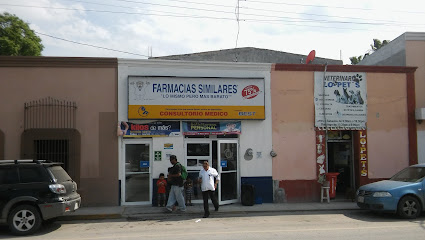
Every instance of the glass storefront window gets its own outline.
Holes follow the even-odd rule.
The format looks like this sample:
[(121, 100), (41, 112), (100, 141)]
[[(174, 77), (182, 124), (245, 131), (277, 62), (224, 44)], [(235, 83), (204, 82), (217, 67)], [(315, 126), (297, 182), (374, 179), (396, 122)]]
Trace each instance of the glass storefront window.
[(150, 201), (150, 175), (149, 171), (150, 163), (150, 144), (126, 144), (125, 147), (125, 202), (139, 202)]
[(143, 144), (127, 144), (126, 147), (126, 159), (125, 157), (126, 165), (126, 172), (149, 172), (149, 167), (145, 167), (143, 163), (149, 162), (149, 145)]
[(223, 167), (222, 170), (223, 171), (228, 171), (237, 170), (237, 144), (231, 143), (221, 143), (221, 150), (220, 157), (221, 161), (227, 161), (227, 167)]
[(187, 146), (187, 156), (209, 156), (210, 154), (210, 144), (208, 143), (198, 143), (194, 144), (188, 143)]

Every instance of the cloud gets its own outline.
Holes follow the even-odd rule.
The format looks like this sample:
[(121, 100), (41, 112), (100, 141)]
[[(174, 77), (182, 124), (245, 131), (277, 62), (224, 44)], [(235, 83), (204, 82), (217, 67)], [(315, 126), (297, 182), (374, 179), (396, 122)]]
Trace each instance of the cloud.
[[(323, 1), (310, 0), (288, 1), (265, 0), (251, 1), (240, 1), (239, 17), (239, 36), (235, 12), (236, 1), (220, 0), (209, 2), (195, 0), (183, 1), (157, 0), (146, 2), (140, 0), (124, 1), (106, 0), (93, 5), (86, 2), (47, 0), (32, 1), (18, 0), (12, 1), (0, 0), (0, 11), (8, 11), (29, 22), (32, 29), (55, 37), (97, 46), (145, 55), (148, 55), (148, 48), (152, 48), (154, 56), (162, 56), (234, 48), (238, 37), (237, 47), (256, 47), (306, 55), (310, 50), (315, 49), (318, 57), (338, 59), (342, 56), (344, 63), (349, 64), (348, 57), (363, 55), (370, 47), (373, 38), (384, 40), (392, 40), (406, 31), (425, 31), (425, 25), (417, 19), (423, 19), (424, 13), (418, 8), (418, 0), (406, 0), (402, 2), (391, 0), (385, 2), (360, 0), (353, 2), (330, 0), (326, 2), (327, 7), (318, 7), (324, 5)], [(138, 58), (142, 57), (72, 43), (45, 36), (41, 36), (45, 48), (42, 54), (48, 56), (115, 57)], [(36, 6), (45, 8), (11, 6), (9, 5)], [(192, 17), (171, 17), (184, 14)]]

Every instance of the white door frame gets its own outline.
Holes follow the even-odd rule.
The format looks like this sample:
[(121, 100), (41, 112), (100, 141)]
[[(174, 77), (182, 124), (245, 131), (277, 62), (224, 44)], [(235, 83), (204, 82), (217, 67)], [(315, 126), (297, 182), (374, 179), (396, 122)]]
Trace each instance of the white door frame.
[[(152, 139), (145, 138), (142, 138), (138, 139), (123, 139), (123, 142), (121, 154), (120, 166), (121, 172), (120, 170), (121, 188), (121, 205), (150, 205), (152, 202), (152, 192), (153, 188), (152, 183), (152, 172), (153, 156)], [(149, 174), (149, 201), (129, 202), (125, 201), (126, 197), (125, 195), (126, 183), (125, 178), (126, 180), (126, 169), (125, 165), (126, 161), (125, 157), (126, 153), (126, 145), (130, 145), (133, 144), (147, 144), (149, 147), (149, 171), (148, 173), (142, 172), (144, 173), (132, 173), (135, 174)]]
[[(199, 174), (199, 171), (204, 167), (200, 166), (192, 167), (187, 166), (187, 160), (188, 158), (192, 158), (192, 156), (187, 156), (187, 144), (206, 143), (210, 144), (209, 145), (209, 156), (199, 156), (201, 157), (196, 156), (198, 159), (203, 160), (207, 160), (211, 167), (212, 165), (212, 139), (207, 139), (185, 138), (184, 141), (184, 154), (185, 158), (184, 159), (184, 163), (180, 162), (186, 166), (187, 171), (198, 171)], [(202, 197), (200, 200), (196, 200), (192, 199), (192, 203), (201, 203), (203, 202)], [(195, 179), (193, 180), (198, 180), (196, 179)]]
[[(218, 165), (217, 169), (221, 179), (223, 173), (227, 173), (236, 172), (236, 197), (237, 198), (223, 201), (221, 199), (222, 180), (219, 181), (219, 188), (218, 197), (219, 205), (229, 204), (238, 202), (240, 198), (240, 174), (239, 168), (240, 170), (239, 151), (239, 140), (217, 140), (217, 157)], [(223, 171), (221, 165), (220, 153), (221, 151), (221, 143), (233, 143), (237, 145), (237, 151), (236, 149), (237, 159), (237, 165), (236, 170), (227, 171)]]

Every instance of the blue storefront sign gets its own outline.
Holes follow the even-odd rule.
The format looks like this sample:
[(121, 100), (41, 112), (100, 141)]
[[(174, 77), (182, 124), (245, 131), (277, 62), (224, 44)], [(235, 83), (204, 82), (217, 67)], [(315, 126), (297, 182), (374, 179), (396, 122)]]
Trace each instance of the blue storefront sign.
[(223, 166), (223, 168), (227, 167), (227, 160), (221, 160), (220, 164), (222, 168)]
[(222, 122), (183, 122), (183, 134), (186, 135), (215, 135), (236, 134), (241, 134), (241, 122), (239, 121), (224, 121)]
[(141, 168), (145, 168), (149, 167), (149, 161), (140, 161), (140, 166)]

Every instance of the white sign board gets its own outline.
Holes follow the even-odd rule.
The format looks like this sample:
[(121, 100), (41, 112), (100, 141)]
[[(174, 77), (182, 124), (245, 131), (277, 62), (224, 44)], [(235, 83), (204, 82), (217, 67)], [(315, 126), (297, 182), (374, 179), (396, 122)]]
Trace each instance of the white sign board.
[(315, 126), (319, 128), (357, 130), (366, 128), (367, 116), (367, 106), (366, 73), (331, 72), (314, 72), (314, 91), (315, 113)]
[(131, 119), (265, 119), (264, 96), (264, 79), (213, 78), (167, 77), (157, 77), (129, 76), (128, 81), (128, 118)]

